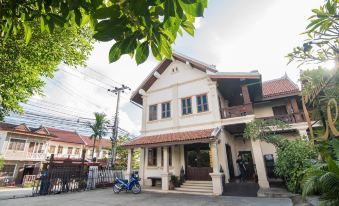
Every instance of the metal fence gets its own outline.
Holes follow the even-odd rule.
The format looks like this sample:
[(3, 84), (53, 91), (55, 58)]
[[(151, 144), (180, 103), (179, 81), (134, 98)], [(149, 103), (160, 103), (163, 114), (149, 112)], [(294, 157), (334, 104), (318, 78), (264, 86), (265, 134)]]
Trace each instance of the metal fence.
[(64, 167), (60, 168), (55, 168), (52, 170), (47, 170), (43, 171), (41, 175), (34, 181), (33, 188), (33, 196), (53, 194), (85, 190), (95, 189), (95, 188), (112, 186), (116, 177), (120, 178), (124, 178), (125, 171), (121, 170), (106, 169), (99, 169), (96, 167), (86, 169), (73, 167)]

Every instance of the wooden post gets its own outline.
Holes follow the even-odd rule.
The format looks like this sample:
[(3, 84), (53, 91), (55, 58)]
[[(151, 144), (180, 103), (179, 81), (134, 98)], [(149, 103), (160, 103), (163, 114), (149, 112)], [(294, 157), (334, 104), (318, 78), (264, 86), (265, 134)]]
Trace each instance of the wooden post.
[(244, 104), (248, 104), (252, 102), (251, 101), (247, 85), (241, 85), (242, 94), (244, 102)]

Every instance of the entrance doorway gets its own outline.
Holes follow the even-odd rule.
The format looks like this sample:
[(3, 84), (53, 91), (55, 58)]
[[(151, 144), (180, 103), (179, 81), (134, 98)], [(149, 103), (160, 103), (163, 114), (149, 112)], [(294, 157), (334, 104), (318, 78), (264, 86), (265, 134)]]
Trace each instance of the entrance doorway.
[(250, 180), (255, 178), (255, 174), (253, 160), (252, 156), (251, 151), (239, 151), (240, 157), (244, 163), (246, 170), (246, 179)]
[(226, 145), (226, 152), (228, 165), (230, 180), (234, 179), (235, 176), (234, 171), (233, 161), (232, 157), (232, 153), (230, 145), (226, 144), (225, 147)]
[(207, 181), (211, 180), (209, 173), (212, 173), (212, 169), (210, 165), (210, 162), (209, 145), (207, 144), (198, 143), (198, 144), (185, 145), (185, 150), (186, 174), (186, 178), (189, 180), (201, 180)]

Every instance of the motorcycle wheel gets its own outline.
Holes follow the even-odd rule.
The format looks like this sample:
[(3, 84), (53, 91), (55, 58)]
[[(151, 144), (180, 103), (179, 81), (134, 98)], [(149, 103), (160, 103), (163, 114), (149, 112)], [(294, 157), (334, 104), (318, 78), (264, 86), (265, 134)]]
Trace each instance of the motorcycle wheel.
[(141, 186), (139, 184), (135, 184), (132, 188), (133, 189), (131, 189), (134, 194), (139, 194), (141, 191)]
[(118, 184), (115, 184), (113, 188), (114, 193), (118, 194), (120, 192), (121, 188), (122, 187)]

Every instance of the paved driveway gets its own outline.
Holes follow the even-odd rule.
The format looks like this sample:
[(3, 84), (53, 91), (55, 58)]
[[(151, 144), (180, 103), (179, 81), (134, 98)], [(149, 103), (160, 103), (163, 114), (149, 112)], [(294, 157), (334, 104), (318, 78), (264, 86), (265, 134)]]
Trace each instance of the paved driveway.
[(265, 198), (243, 197), (228, 197), (224, 196), (218, 197), (201, 196), (177, 194), (144, 193), (137, 195), (123, 192), (119, 194), (114, 194), (112, 190), (108, 189), (99, 189), (94, 191), (71, 193), (67, 194), (53, 195), (37, 197), (33, 197), (5, 200), (0, 200), (0, 206), (57, 206), (91, 206), (95, 205), (120, 206), (136, 206), (134, 205), (142, 206), (153, 206), (157, 205), (162, 206), (227, 206), (264, 206), (268, 205), (283, 206), (292, 206), (291, 200), (287, 198)]

